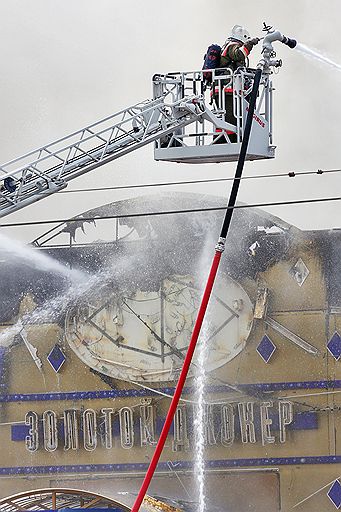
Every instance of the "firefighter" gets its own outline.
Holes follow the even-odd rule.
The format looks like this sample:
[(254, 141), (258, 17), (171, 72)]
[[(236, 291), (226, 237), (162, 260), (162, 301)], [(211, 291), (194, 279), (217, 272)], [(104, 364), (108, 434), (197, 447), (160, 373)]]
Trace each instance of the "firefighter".
[[(239, 25), (235, 25), (232, 29), (230, 35), (227, 39), (221, 51), (220, 64), (220, 68), (230, 69), (233, 73), (240, 67), (244, 67), (246, 64), (248, 55), (256, 44), (261, 40), (258, 37), (252, 38), (247, 30), (243, 27)], [(225, 108), (226, 112), (225, 117), (226, 122), (236, 125), (237, 121), (233, 113), (233, 92), (232, 83), (222, 83), (225, 99)], [(214, 92), (214, 97), (218, 106), (219, 102), (219, 93), (218, 95), (219, 88), (216, 82)], [(234, 133), (228, 132), (229, 138), (231, 142), (237, 142), (237, 135)], [(221, 137), (216, 142), (226, 143), (225, 138)]]

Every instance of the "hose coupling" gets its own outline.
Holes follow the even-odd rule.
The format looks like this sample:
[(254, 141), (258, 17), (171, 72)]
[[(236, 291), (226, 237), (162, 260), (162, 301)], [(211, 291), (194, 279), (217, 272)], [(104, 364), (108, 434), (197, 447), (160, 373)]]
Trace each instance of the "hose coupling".
[(225, 246), (226, 238), (222, 237), (219, 237), (218, 241), (215, 247), (216, 252), (224, 252), (225, 248)]

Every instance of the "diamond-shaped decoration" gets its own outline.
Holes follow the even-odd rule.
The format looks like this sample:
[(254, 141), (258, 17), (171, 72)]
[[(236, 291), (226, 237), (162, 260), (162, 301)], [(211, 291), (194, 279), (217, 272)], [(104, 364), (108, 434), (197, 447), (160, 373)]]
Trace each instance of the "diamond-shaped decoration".
[(330, 488), (327, 494), (329, 498), (338, 510), (341, 506), (341, 485), (339, 481), (340, 480), (335, 480), (331, 487)]
[(264, 335), (264, 336), (259, 344), (256, 349), (258, 353), (266, 363), (268, 363), (276, 349), (276, 347), (274, 344), (267, 335)]
[(58, 373), (60, 369), (64, 362), (65, 362), (66, 358), (63, 352), (58, 344), (56, 344), (50, 352), (47, 357), (47, 359), (56, 373)]
[(308, 268), (305, 264), (301, 258), (299, 258), (296, 263), (289, 271), (289, 273), (291, 276), (301, 288), (302, 284), (303, 285), (310, 272)]
[(332, 355), (335, 359), (337, 361), (340, 359), (341, 355), (341, 337), (338, 332), (335, 332), (329, 341), (327, 345), (327, 348)]

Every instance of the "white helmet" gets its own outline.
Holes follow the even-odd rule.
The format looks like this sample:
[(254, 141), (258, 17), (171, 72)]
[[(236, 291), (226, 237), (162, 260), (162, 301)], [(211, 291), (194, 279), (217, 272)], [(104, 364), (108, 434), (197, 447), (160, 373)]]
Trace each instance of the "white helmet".
[(241, 42), (245, 42), (251, 39), (250, 33), (243, 27), (240, 25), (235, 25), (232, 29), (229, 38), (237, 40)]

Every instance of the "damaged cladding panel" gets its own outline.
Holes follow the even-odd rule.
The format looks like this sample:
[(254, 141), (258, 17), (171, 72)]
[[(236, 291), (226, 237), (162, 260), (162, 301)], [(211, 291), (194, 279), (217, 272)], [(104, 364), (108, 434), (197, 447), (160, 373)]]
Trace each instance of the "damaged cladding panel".
[[(38, 238), (34, 244), (67, 266), (91, 273), (106, 272), (106, 279), (88, 292), (64, 301), (61, 308), (35, 322), (25, 322), (24, 330), (0, 349), (0, 440), (2, 448), (0, 471), (0, 497), (48, 486), (83, 489), (108, 496), (129, 508), (133, 502), (160, 433), (177, 380), (200, 301), (200, 290), (206, 270), (201, 263), (214, 249), (215, 237), (204, 244), (208, 233), (218, 233), (224, 210), (198, 212), (188, 215), (131, 217), (88, 223), (81, 218), (128, 214), (151, 211), (221, 207), (221, 198), (177, 193), (119, 201), (83, 213), (74, 225), (68, 223)], [(236, 209), (214, 294), (207, 335), (210, 350), (206, 362), (207, 380), (204, 415), (206, 510), (289, 510), (307, 497), (296, 509), (304, 512), (332, 510), (338, 506), (341, 460), (336, 440), (341, 427), (339, 389), (341, 389), (341, 332), (340, 231), (304, 232), (261, 210)], [(146, 506), (159, 510), (154, 500), (163, 502), (163, 510), (197, 511), (193, 464), (195, 448), (194, 422), (197, 415), (193, 366), (179, 407), (158, 472), (150, 490), (151, 500)], [(0, 271), (0, 335), (19, 320), (29, 319), (33, 310), (66, 293), (67, 282), (55, 275), (17, 264), (5, 255), (0, 255), (3, 261)], [(111, 237), (101, 240), (105, 230)]]

